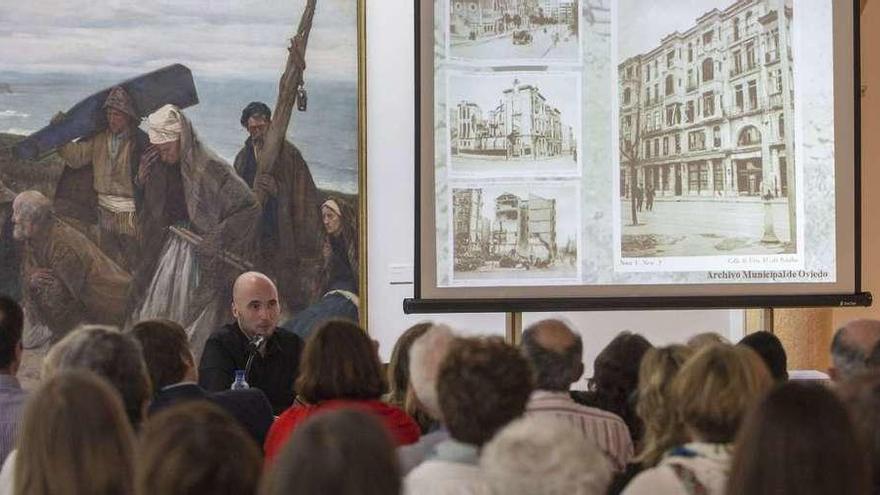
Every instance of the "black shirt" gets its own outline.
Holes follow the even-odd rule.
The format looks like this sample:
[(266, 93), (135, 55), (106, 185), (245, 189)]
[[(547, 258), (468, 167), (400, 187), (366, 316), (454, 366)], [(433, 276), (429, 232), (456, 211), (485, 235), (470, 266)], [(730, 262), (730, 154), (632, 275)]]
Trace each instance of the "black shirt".
[[(304, 342), (296, 335), (276, 327), (275, 331), (266, 343), (265, 357), (257, 353), (253, 360), (247, 381), (250, 386), (262, 390), (268, 398), (274, 414), (278, 415), (290, 406), (294, 399), (294, 383), (298, 374), (300, 356)], [(199, 366), (199, 384), (206, 390), (215, 392), (229, 389), (234, 379), (234, 370), (245, 370), (249, 348), (249, 341), (236, 322), (225, 326), (212, 334), (206, 342)]]

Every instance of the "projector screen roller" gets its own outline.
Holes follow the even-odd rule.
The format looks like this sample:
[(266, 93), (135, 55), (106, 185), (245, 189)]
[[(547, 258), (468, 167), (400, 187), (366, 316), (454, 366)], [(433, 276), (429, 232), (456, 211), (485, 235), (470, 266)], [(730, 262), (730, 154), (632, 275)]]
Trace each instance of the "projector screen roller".
[(863, 304), (870, 300), (860, 289), (858, 154), (858, 1), (815, 0), (417, 0), (417, 195), (416, 298), (407, 302), (407, 311), (455, 310), (457, 301), (479, 311), (479, 301), (505, 302), (482, 307), (518, 309), (517, 301), (540, 301), (544, 308), (739, 306)]

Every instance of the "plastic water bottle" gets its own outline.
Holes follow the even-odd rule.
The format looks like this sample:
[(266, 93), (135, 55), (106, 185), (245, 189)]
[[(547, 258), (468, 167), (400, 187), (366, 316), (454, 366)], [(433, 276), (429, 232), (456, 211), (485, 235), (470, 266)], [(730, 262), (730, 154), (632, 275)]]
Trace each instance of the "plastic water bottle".
[(234, 375), (234, 381), (229, 389), (234, 390), (238, 390), (249, 389), (249, 385), (245, 379), (245, 370), (235, 370)]

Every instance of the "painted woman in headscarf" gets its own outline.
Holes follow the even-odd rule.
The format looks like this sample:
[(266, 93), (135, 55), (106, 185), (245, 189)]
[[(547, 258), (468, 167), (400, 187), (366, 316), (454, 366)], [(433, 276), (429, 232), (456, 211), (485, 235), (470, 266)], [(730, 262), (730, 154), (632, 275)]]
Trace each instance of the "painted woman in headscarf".
[(329, 319), (346, 319), (357, 322), (359, 302), (359, 272), (357, 216), (354, 209), (345, 201), (331, 196), (321, 206), (321, 212), (325, 237), (323, 248), (323, 264), (316, 288), (319, 300), (298, 314), (284, 326), (304, 339), (321, 323)]

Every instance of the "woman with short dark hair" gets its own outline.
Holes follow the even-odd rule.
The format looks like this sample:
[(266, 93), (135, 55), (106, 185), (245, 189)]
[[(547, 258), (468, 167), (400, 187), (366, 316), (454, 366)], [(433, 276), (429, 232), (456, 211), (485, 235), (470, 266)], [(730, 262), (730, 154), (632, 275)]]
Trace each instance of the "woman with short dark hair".
[(419, 427), (414, 420), (399, 408), (383, 403), (380, 399), (387, 389), (376, 348), (363, 330), (353, 323), (342, 320), (330, 320), (319, 328), (306, 342), (295, 387), (298, 395), (295, 403), (276, 420), (269, 432), (264, 448), (267, 460), (276, 457), (291, 434), (305, 419), (320, 411), (344, 408), (354, 408), (367, 411), (379, 416), (392, 433), (398, 446), (417, 442), (420, 435)]
[(401, 483), (394, 442), (382, 422), (371, 414), (353, 410), (340, 410), (321, 413), (309, 418), (292, 434), (290, 442), (284, 447), (268, 477), (263, 491), (263, 495), (278, 495), (296, 493), (334, 495), (396, 495), (400, 493)]
[(727, 495), (826, 495), (870, 493), (869, 465), (847, 411), (839, 399), (827, 387), (817, 384), (789, 382), (770, 392), (747, 418), (739, 435), (727, 488)]

